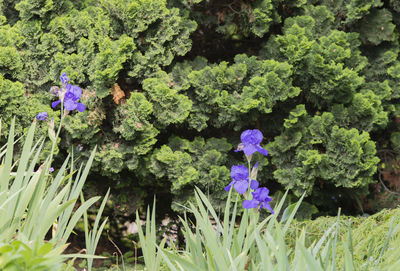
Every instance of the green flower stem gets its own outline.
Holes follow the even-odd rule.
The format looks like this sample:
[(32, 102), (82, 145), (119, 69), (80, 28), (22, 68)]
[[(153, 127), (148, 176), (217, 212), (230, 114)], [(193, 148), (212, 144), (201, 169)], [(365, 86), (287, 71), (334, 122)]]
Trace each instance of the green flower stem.
[(251, 200), (252, 199), (252, 195), (250, 191), (251, 187), (250, 188), (251, 180), (251, 158), (246, 160), (248, 161), (249, 176), (248, 189), (247, 191), (249, 191), (248, 196), (247, 194), (246, 196), (247, 192), (245, 193), (245, 197), (247, 200)]
[(57, 139), (60, 133), (64, 117), (64, 111), (63, 102), (61, 102), (61, 112), (60, 123), (56, 134), (55, 139), (52, 143), (52, 144), (49, 161), (48, 165), (46, 167), (46, 171), (44, 172), (48, 173), (50, 167), (53, 159), (54, 150), (57, 143)]

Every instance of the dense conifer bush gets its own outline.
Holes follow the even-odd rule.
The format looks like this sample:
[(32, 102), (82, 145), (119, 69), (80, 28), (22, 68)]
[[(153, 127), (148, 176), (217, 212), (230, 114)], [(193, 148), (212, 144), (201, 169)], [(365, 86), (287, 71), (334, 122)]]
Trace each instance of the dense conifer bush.
[[(259, 177), (273, 191), (291, 189), (296, 196), (307, 193), (306, 201), (325, 211), (343, 204), (353, 208), (355, 200), (368, 194), (368, 185), (375, 182), (379, 160), (377, 150), (384, 148), (399, 151), (400, 85), (399, 39), (400, 7), (397, 1), (365, 0), (292, 0), (221, 1), (211, 0), (108, 0), (94, 1), (58, 0), (48, 1), (26, 0), (1, 0), (0, 5), (0, 110), (5, 132), (13, 114), (17, 117), (19, 133), (38, 112), (46, 111), (58, 121), (56, 114), (51, 113), (50, 104), (55, 99), (50, 91), (62, 72), (67, 72), (73, 84), (78, 84), (84, 88), (81, 100), (88, 108), (83, 113), (66, 115), (63, 139), (59, 145), (61, 157), (73, 147), (78, 155), (86, 158), (96, 144), (98, 149), (92, 169), (94, 178), (88, 181), (97, 188), (112, 186), (115, 203), (125, 206), (120, 214), (130, 215), (154, 192), (170, 206), (172, 200), (182, 204), (191, 198), (194, 185), (207, 192), (218, 204), (225, 196), (221, 188), (230, 180), (229, 167), (239, 162), (240, 156), (229, 155), (236, 147), (241, 130), (257, 128), (263, 132), (271, 156), (260, 158)], [(47, 134), (44, 126), (38, 136)]]

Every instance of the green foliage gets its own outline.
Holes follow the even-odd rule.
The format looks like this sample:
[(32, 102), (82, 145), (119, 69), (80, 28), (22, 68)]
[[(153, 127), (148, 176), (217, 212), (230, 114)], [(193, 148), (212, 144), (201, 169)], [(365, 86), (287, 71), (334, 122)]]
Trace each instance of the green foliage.
[[(54, 122), (59, 122), (59, 117), (57, 112), (51, 112), (49, 104), (43, 104), (43, 100), (48, 100), (48, 97), (42, 93), (34, 94), (25, 93), (23, 85), (19, 81), (14, 82), (4, 78), (0, 73), (0, 109), (3, 126), (2, 135), (4, 136), (0, 139), (0, 143), (4, 143), (7, 136), (8, 136), (9, 126), (13, 118), (15, 118), (19, 121), (16, 123), (15, 134), (20, 135), (28, 130), (25, 128), (31, 124), (32, 119), (34, 119), (37, 113), (46, 111), (49, 112), (49, 119), (54, 118)], [(35, 139), (45, 136), (46, 137), (48, 133), (48, 123), (38, 123)], [(51, 143), (46, 141), (40, 159), (43, 160), (48, 156), (51, 148)], [(58, 153), (58, 146), (56, 146), (54, 151)], [(16, 148), (21, 148), (21, 145), (17, 144)]]
[(395, 132), (391, 134), (391, 138), (390, 139), (393, 149), (399, 154), (400, 154), (400, 132)]
[[(148, 95), (151, 102), (150, 105), (154, 104), (154, 110), (153, 114), (157, 120), (157, 124), (162, 127), (165, 127), (171, 124), (176, 123), (182, 123), (188, 116), (192, 106), (192, 101), (186, 96), (178, 93), (176, 89), (171, 89), (169, 85), (170, 82), (167, 77), (164, 81), (158, 80), (154, 78), (147, 79), (143, 81), (143, 89)], [(165, 73), (161, 75), (167, 76)]]
[[(9, 124), (10, 124), (16, 108), (22, 107), (26, 100), (25, 101), (23, 86), (20, 82), (13, 82), (4, 78), (1, 74), (0, 77), (0, 110), (2, 113), (3, 135), (8, 136)], [(21, 128), (18, 129), (21, 130)]]
[(286, 187), (293, 189), (295, 194), (300, 195), (305, 191), (310, 194), (316, 182), (323, 182), (327, 185), (331, 184), (337, 187), (356, 188), (366, 188), (373, 180), (371, 177), (376, 170), (376, 167), (379, 160), (375, 155), (376, 151), (374, 142), (370, 140), (368, 133), (352, 129), (341, 128), (335, 125), (335, 120), (333, 114), (327, 112), (319, 116), (311, 117), (307, 112), (304, 105), (299, 105), (290, 114), (289, 118), (285, 120), (284, 126), (285, 128), (282, 135), (276, 137), (274, 141), (267, 145), (271, 153), (272, 159), (272, 163), (278, 165), (278, 169), (274, 172), (274, 176)]
[[(361, 41), (365, 44), (369, 44), (378, 45), (385, 41), (395, 41), (396, 37), (394, 32), (395, 26), (392, 22), (392, 14), (389, 10), (385, 9), (373, 9), (368, 16), (361, 21), (356, 25), (357, 32), (359, 32)], [(367, 21), (367, 24), (363, 23), (363, 21)]]
[[(19, 11), (21, 21), (12, 27), (13, 31), (24, 37), (24, 40), (14, 47), (3, 48), (4, 56), (0, 56), (3, 63), (16, 79), (19, 72), (28, 72), (27, 76), (32, 83), (40, 86), (47, 83), (54, 82), (62, 71), (68, 72), (72, 81), (81, 84), (89, 84), (93, 86), (98, 96), (102, 98), (110, 94), (109, 89), (115, 83), (122, 73), (141, 78), (154, 72), (160, 70), (160, 66), (169, 65), (175, 55), (183, 55), (190, 49), (191, 43), (189, 39), (190, 33), (197, 27), (194, 22), (180, 17), (178, 8), (168, 9), (164, 0), (152, 1), (147, 0), (139, 1), (103, 1), (98, 5), (94, 6), (90, 5), (81, 10), (72, 9), (72, 4), (68, 1), (60, 0), (56, 1), (20, 1), (14, 8)], [(27, 63), (22, 70), (22, 61)]]
[(352, 103), (346, 108), (341, 104), (336, 104), (332, 106), (332, 113), (335, 117), (336, 121), (342, 126), (347, 127), (353, 127), (359, 130), (367, 131), (376, 130), (387, 125), (388, 121), (388, 113), (384, 109), (379, 98), (374, 94), (372, 90), (369, 90), (362, 93), (357, 93), (354, 95)]
[[(109, 188), (104, 198), (96, 215), (96, 217), (92, 230), (89, 230), (88, 221), (88, 217), (86, 211), (84, 214), (84, 223), (85, 237), (87, 254), (92, 255), (94, 255), (103, 230), (107, 222), (108, 217), (107, 219), (106, 217), (100, 225), (99, 225), (101, 217), (109, 195), (110, 190)], [(88, 270), (90, 271), (92, 270), (93, 258), (88, 258)], [(83, 195), (81, 193), (81, 200), (83, 204), (84, 202)]]
[[(311, 19), (314, 20), (314, 25), (313, 30), (311, 34), (315, 36), (315, 37), (324, 36), (328, 34), (331, 30), (333, 27), (333, 23), (334, 25), (335, 18), (332, 12), (324, 5), (316, 5), (318, 6), (311, 5), (307, 5), (305, 8), (305, 15), (304, 20), (306, 21)], [(288, 17), (285, 23), (289, 23), (292, 18)], [(293, 21), (295, 22), (296, 21), (296, 17), (295, 17)], [(303, 26), (307, 26), (307, 24), (305, 25), (300, 25)]]
[[(351, 228), (352, 245), (353, 253), (353, 259), (355, 266), (366, 268), (368, 267), (373, 268), (379, 258), (382, 259), (379, 263), (382, 269), (387, 265), (394, 264), (398, 260), (394, 256), (394, 251), (399, 241), (398, 234), (394, 235), (391, 240), (387, 240), (389, 229), (399, 226), (399, 208), (391, 210), (383, 210), (376, 214), (368, 217), (342, 217), (338, 234), (345, 240), (349, 240), (346, 236), (348, 229)], [(296, 237), (300, 229), (304, 229), (307, 232), (306, 237), (306, 244), (311, 244), (323, 236), (324, 232), (327, 231), (337, 218), (333, 217), (321, 217), (314, 220), (296, 222), (291, 225), (288, 235), (286, 239), (290, 246), (295, 246), (294, 238)], [(338, 243), (336, 260), (337, 259), (339, 269), (344, 263), (344, 248), (342, 243)], [(389, 248), (381, 253), (387, 241), (386, 247)]]
[[(218, 65), (210, 65), (202, 69), (194, 70), (185, 75), (180, 66), (171, 73), (178, 74), (179, 77), (173, 77), (174, 80), (185, 81), (184, 89), (193, 94), (189, 96), (193, 102), (192, 108), (188, 121), (190, 126), (196, 130), (200, 131), (211, 125), (214, 127), (222, 127), (226, 125), (235, 125), (235, 129), (241, 129), (247, 121), (243, 117), (252, 110), (258, 114), (251, 117), (255, 119), (259, 114), (272, 112), (272, 108), (280, 101), (295, 97), (300, 93), (300, 89), (292, 85), (292, 66), (287, 63), (283, 63), (272, 60), (261, 61), (254, 57), (249, 57), (245, 55), (236, 55), (233, 65), (223, 62)], [(181, 79), (186, 76), (189, 80)]]
[(302, 89), (309, 89), (308, 97), (309, 101), (319, 107), (325, 103), (347, 103), (351, 100), (352, 96), (357, 89), (363, 82), (363, 79), (356, 73), (365, 65), (365, 61), (357, 50), (351, 49), (359, 45), (357, 35), (344, 33), (339, 31), (332, 31), (329, 35), (320, 38), (318, 43), (314, 43), (311, 47), (309, 53), (306, 57), (307, 69), (301, 71), (303, 76), (305, 76), (304, 83)]
[[(298, 222), (293, 219), (300, 206), (302, 198), (296, 203), (290, 205), (282, 212), (287, 193), (282, 198), (275, 208), (276, 215), (271, 215), (263, 220), (259, 219), (261, 210), (244, 210), (242, 217), (237, 220), (238, 201), (231, 202), (230, 192), (222, 219), (216, 212), (209, 200), (201, 191), (197, 189), (195, 200), (190, 206), (188, 215), (181, 219), (183, 233), (185, 241), (185, 250), (180, 250), (174, 244), (168, 248), (164, 248), (166, 237), (162, 241), (158, 247), (155, 243), (154, 204), (151, 219), (148, 210), (145, 233), (139, 225), (140, 240), (144, 247), (143, 253), (146, 267), (150, 270), (157, 270), (161, 257), (170, 270), (177, 270), (181, 267), (187, 270), (228, 270), (234, 268), (238, 270), (372, 270), (395, 270), (399, 262), (398, 256), (399, 248), (399, 209), (391, 211), (383, 211), (368, 218), (340, 217), (340, 213), (335, 217), (322, 217), (313, 221)], [(188, 219), (189, 214), (194, 217), (193, 223)]]
[[(400, 69), (398, 34), (400, 24), (399, 7), (396, 1), (362, 0), (289, 0), (242, 1), (134, 0), (56, 0), (50, 1), (22, 0), (1, 0), (0, 6), (0, 110), (6, 135), (12, 116), (17, 119), (16, 133), (22, 135), (37, 113), (46, 111), (59, 124), (60, 116), (49, 107), (56, 98), (49, 91), (65, 70), (73, 83), (83, 87), (82, 101), (88, 110), (80, 114), (70, 113), (65, 118), (58, 160), (62, 161), (71, 150), (81, 158), (88, 158), (92, 149), (98, 145), (92, 168), (94, 179), (89, 181), (95, 188), (114, 184), (115, 196), (114, 203), (123, 209), (133, 201), (136, 208), (144, 204), (143, 199), (153, 193), (165, 195), (169, 204), (171, 199), (182, 205), (193, 197), (192, 190), (194, 185), (201, 187), (219, 207), (224, 196), (222, 188), (230, 182), (229, 167), (238, 163), (239, 156), (229, 155), (242, 130), (257, 128), (263, 132), (271, 155), (262, 159), (259, 175), (274, 193), (290, 187), (298, 195), (305, 191), (311, 196), (307, 199), (321, 211), (334, 206), (334, 201), (327, 201), (325, 196), (350, 195), (348, 210), (354, 209), (353, 202), (368, 192), (368, 185), (374, 182), (378, 160), (376, 150), (396, 146), (398, 129), (393, 120), (400, 115)], [(48, 123), (39, 123), (36, 137), (47, 136)], [(45, 159), (51, 146), (47, 142), (41, 159)], [(123, 215), (132, 216), (134, 208), (129, 207)], [(183, 210), (172, 202), (175, 210)]]
[(146, 98), (144, 94), (140, 92), (134, 92), (124, 105), (123, 103), (118, 109), (116, 119), (116, 124), (114, 130), (122, 135), (127, 140), (134, 140), (138, 143), (133, 148), (135, 152), (140, 155), (147, 153), (156, 142), (156, 138), (158, 131), (150, 121), (152, 116), (153, 106)]
[(70, 4), (69, 1), (57, 0), (47, 0), (43, 1), (37, 0), (20, 0), (15, 6), (15, 10), (19, 11), (19, 15), (22, 20), (27, 20), (31, 19), (35, 17), (45, 18), (47, 16), (52, 13), (57, 13), (62, 10), (64, 5)]
[(400, 89), (399, 85), (400, 79), (400, 62), (398, 61), (396, 61), (393, 66), (392, 66), (388, 68), (387, 73), (389, 76), (391, 80), (389, 81), (392, 88), (392, 97), (396, 99), (399, 99), (400, 97)]
[(95, 82), (94, 87), (97, 90), (96, 93), (100, 98), (109, 95), (109, 89), (106, 87), (110, 87), (117, 80), (119, 72), (123, 69), (124, 64), (132, 58), (132, 54), (135, 49), (135, 44), (133, 38), (129, 37), (123, 34), (118, 40), (114, 41), (107, 39), (103, 40), (99, 47), (99, 52), (96, 56), (94, 61), (93, 68), (92, 80)]
[[(76, 202), (86, 180), (95, 152), (93, 151), (85, 167), (81, 166), (75, 176), (73, 160), (70, 165), (71, 173), (67, 174), (68, 156), (54, 177), (50, 174), (49, 170), (52, 164), (54, 152), (60, 130), (51, 139), (51, 150), (44, 163), (36, 167), (44, 145), (43, 138), (34, 144), (35, 120), (28, 131), (20, 155), (14, 157), (15, 131), (15, 117), (10, 126), (7, 144), (1, 147), (0, 160), (0, 270), (59, 270), (66, 270), (66, 266), (61, 267), (64, 258), (82, 256), (81, 254), (61, 256), (62, 252), (66, 249), (68, 239), (78, 221), (91, 205), (95, 203), (99, 197), (92, 197), (87, 202), (82, 201), (80, 207), (75, 209)], [(94, 253), (97, 242), (91, 242), (90, 252)], [(46, 236), (51, 228), (51, 237), (47, 243)], [(83, 256), (92, 259), (94, 255)], [(104, 225), (98, 230), (101, 232)], [(95, 233), (97, 229), (95, 224)]]
[(0, 61), (1, 65), (0, 67), (0, 71), (3, 75), (8, 73), (15, 77), (20, 73), (22, 72), (22, 66), (23, 66), (21, 58), (19, 54), (16, 49), (17, 48), (11, 47), (5, 47), (1, 46), (0, 49)]
[(342, 0), (338, 1), (322, 0), (310, 0), (309, 2), (315, 5), (316, 4), (322, 5), (327, 7), (332, 13), (336, 15), (335, 23), (338, 25), (344, 25), (342, 24), (350, 25), (362, 19), (370, 13), (372, 8), (380, 7), (383, 5), (383, 1), (379, 0)]
[[(216, 32), (220, 34), (226, 39), (239, 40), (250, 36), (261, 37), (267, 34), (272, 26), (281, 22), (281, 19), (277, 10), (281, 1), (267, 0), (245, 1), (218, 1), (214, 0), (208, 1), (197, 0), (193, 1), (181, 0), (170, 1), (177, 6), (182, 6), (192, 12), (192, 17), (198, 22), (203, 25), (212, 26)], [(303, 1), (291, 1), (290, 6), (302, 5), (298, 2), (305, 2)]]
[(31, 242), (29, 244), (15, 239), (11, 244), (0, 243), (0, 269), (6, 271), (26, 270), (39, 271), (53, 270), (58, 271), (64, 270), (71, 271), (76, 269), (71, 266), (67, 266), (67, 264), (63, 263), (64, 258), (60, 254), (62, 251), (54, 249), (53, 245), (49, 243)]
[(382, 6), (382, 1), (378, 0), (370, 0), (364, 1), (356, 0), (352, 0), (346, 5), (347, 11), (347, 22), (352, 22), (358, 20), (362, 18), (366, 15), (370, 13), (370, 11), (371, 7), (375, 7)]
[[(188, 204), (193, 197), (190, 191), (194, 185), (212, 194), (215, 205), (221, 204), (221, 200), (225, 200), (225, 192), (223, 189), (229, 182), (230, 170), (226, 167), (227, 159), (227, 152), (233, 148), (225, 139), (209, 138), (206, 142), (203, 138), (197, 137), (192, 141), (174, 137), (169, 140), (169, 145), (164, 145), (159, 149), (155, 151), (151, 158), (149, 167), (151, 172), (158, 178), (167, 178), (171, 183), (171, 192), (176, 202), (180, 204)], [(173, 205), (172, 207), (178, 211), (182, 207)]]

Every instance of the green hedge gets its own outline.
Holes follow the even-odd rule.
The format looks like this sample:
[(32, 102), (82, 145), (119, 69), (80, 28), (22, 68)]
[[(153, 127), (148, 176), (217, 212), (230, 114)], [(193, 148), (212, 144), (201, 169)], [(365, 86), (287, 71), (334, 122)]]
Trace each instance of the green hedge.
[[(37, 112), (47, 111), (58, 122), (57, 112), (51, 112), (50, 105), (56, 98), (48, 90), (57, 83), (62, 72), (66, 72), (73, 83), (84, 87), (81, 101), (87, 105), (87, 111), (78, 114), (70, 113), (65, 119), (65, 132), (62, 136), (60, 157), (72, 150), (84, 159), (95, 145), (99, 146), (93, 165), (92, 190), (112, 185), (115, 205), (124, 204), (115, 215), (130, 215), (155, 193), (169, 206), (174, 202), (183, 204), (192, 197), (194, 185), (207, 192), (216, 204), (221, 204), (226, 196), (222, 189), (230, 180), (228, 169), (241, 158), (233, 154), (241, 130), (257, 128), (263, 132), (271, 156), (260, 159), (260, 180), (274, 191), (291, 189), (297, 197), (307, 191), (307, 201), (324, 211), (335, 210), (338, 204), (353, 208), (358, 199), (368, 194), (368, 185), (375, 182), (378, 163), (377, 148), (399, 149), (399, 126), (394, 120), (400, 116), (400, 69), (398, 36), (400, 23), (400, 7), (396, 1), (364, 0), (332, 1), (328, 0), (258, 1), (118, 0), (86, 1), (64, 0), (2, 0), (0, 6), (0, 110), (6, 131), (12, 116), (16, 115), (21, 133)], [(338, 203), (329, 199), (344, 195)], [(45, 126), (38, 136), (47, 134)], [(177, 211), (180, 205), (171, 205)]]

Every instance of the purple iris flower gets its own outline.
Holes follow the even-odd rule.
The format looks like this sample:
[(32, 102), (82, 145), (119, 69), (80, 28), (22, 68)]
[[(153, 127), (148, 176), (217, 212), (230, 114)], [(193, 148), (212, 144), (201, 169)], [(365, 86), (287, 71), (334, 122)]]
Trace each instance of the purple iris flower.
[(274, 212), (268, 202), (272, 201), (272, 198), (268, 196), (269, 192), (269, 190), (265, 187), (261, 187), (252, 192), (253, 198), (252, 200), (244, 200), (243, 203), (243, 207), (247, 209), (256, 208), (265, 208), (271, 212), (273, 214), (275, 213)]
[(48, 117), (48, 113), (46, 112), (41, 112), (37, 114), (36, 117), (38, 120), (42, 120), (43, 121), (47, 120)]
[(63, 102), (64, 106), (66, 110), (72, 111), (76, 109), (80, 112), (83, 112), (85, 109), (85, 105), (77, 101), (81, 98), (82, 92), (82, 91), (80, 87), (68, 84), (69, 79), (64, 72), (60, 78), (63, 86), (63, 88), (59, 91), (58, 95), (60, 99), (59, 100), (52, 103), (52, 108), (56, 107), (59, 103)]
[(52, 167), (50, 167), (49, 170), (50, 173), (54, 172), (54, 168)]
[(260, 146), (261, 140), (262, 142), (263, 137), (262, 133), (257, 129), (253, 129), (255, 130), (245, 130), (241, 135), (241, 139), (242, 143), (239, 144), (238, 149), (234, 152), (243, 151), (247, 157), (248, 156), (249, 156), (256, 152), (259, 152), (264, 155), (268, 155), (268, 151)]
[(69, 78), (67, 76), (65, 72), (61, 75), (60, 79), (62, 83), (63, 87), (64, 86), (69, 82)]
[[(242, 165), (238, 165), (240, 166), (232, 166), (231, 171), (231, 176), (233, 180), (229, 185), (225, 187), (225, 191), (229, 191), (230, 190), (232, 185), (239, 194), (243, 194), (247, 191), (249, 184), (249, 172), (248, 168)], [(257, 189), (259, 185), (258, 181), (255, 180), (251, 180), (250, 185), (251, 189)]]
[(81, 98), (82, 92), (81, 88), (67, 84), (66, 88), (67, 92), (65, 93), (64, 100), (64, 106), (67, 110), (71, 111), (76, 109), (80, 112), (83, 112), (85, 109), (85, 105), (77, 101)]

